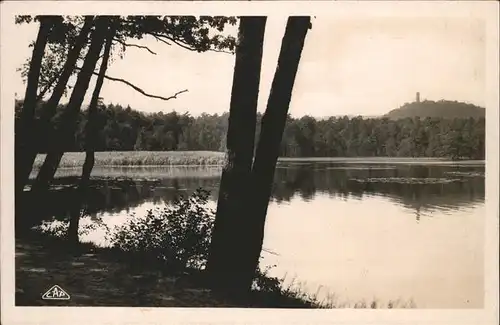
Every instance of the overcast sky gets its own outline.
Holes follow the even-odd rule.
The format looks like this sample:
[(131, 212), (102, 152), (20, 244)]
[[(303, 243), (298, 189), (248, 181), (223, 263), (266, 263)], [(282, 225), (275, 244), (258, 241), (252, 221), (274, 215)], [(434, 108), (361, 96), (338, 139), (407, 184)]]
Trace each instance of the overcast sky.
[[(335, 19), (317, 16), (313, 21), (313, 28), (308, 33), (294, 89), (290, 111), (293, 116), (310, 115), (320, 117), (336, 115), (380, 115), (403, 104), (414, 100), (416, 91), (420, 92), (422, 98), (433, 100), (443, 99), (463, 101), (485, 106), (485, 27), (482, 21), (470, 18), (365, 18)], [(150, 93), (167, 96), (185, 88), (189, 91), (168, 102), (145, 97), (126, 86), (115, 82), (105, 81), (101, 94), (105, 102), (119, 103), (146, 112), (188, 111), (194, 116), (202, 112), (221, 113), (228, 110), (233, 72), (234, 56), (216, 52), (198, 53), (191, 52), (174, 45), (170, 46), (149, 39), (136, 44), (146, 45), (158, 54), (153, 55), (146, 51), (129, 47), (123, 59), (117, 59), (108, 70), (108, 75), (126, 79)], [(259, 111), (264, 111), (287, 18), (270, 17), (267, 22), (259, 103)], [(35, 39), (38, 25), (18, 25), (13, 32), (18, 40), (15, 50), (18, 67), (32, 54), (27, 45)], [(24, 96), (25, 88), (20, 77), (15, 81), (18, 97)]]

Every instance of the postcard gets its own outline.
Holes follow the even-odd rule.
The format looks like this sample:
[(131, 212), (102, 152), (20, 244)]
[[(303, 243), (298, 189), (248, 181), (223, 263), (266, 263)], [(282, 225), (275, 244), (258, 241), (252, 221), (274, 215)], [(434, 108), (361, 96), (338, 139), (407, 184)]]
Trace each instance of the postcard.
[(403, 1), (169, 1), (10, 1), (1, 3), (1, 252), (2, 324), (204, 324), (237, 323), (350, 324), (381, 323), (498, 324), (498, 216), (499, 22), (497, 2)]

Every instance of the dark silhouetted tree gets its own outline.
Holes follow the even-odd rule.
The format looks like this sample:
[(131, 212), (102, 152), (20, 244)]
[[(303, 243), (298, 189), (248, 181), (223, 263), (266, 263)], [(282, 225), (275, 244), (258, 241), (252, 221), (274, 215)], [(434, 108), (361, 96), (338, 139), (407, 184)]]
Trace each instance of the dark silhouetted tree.
[(33, 185), (32, 190), (46, 190), (56, 171), (64, 152), (68, 149), (72, 142), (71, 139), (73, 138), (76, 127), (77, 118), (97, 62), (105, 39), (107, 27), (107, 19), (101, 16), (95, 20), (95, 28), (92, 34), (90, 46), (81, 70), (80, 71), (68, 104), (62, 116), (62, 121), (58, 124), (59, 129), (55, 132), (57, 139), (54, 144), (50, 147), (44, 162)]
[(97, 119), (100, 96), (101, 89), (104, 81), (104, 77), (108, 66), (113, 38), (116, 32), (118, 21), (116, 17), (108, 17), (108, 30), (105, 41), (104, 51), (96, 83), (87, 112), (88, 117), (85, 129), (85, 159), (79, 184), (78, 189), (79, 194), (77, 198), (78, 201), (75, 205), (74, 210), (71, 214), (71, 218), (68, 230), (68, 238), (71, 242), (78, 243), (78, 231), (81, 208), (85, 199), (88, 195), (90, 175), (94, 166), (95, 158), (95, 150), (97, 142), (98, 130), (98, 123)]
[(79, 34), (76, 38), (74, 44), (67, 54), (67, 58), (64, 63), (61, 69), (57, 71), (59, 76), (57, 81), (54, 86), (50, 84), (46, 84), (44, 89), (53, 88), (52, 94), (47, 102), (44, 102), (36, 130), (31, 128), (29, 145), (25, 146), (16, 153), (16, 183), (22, 189), (27, 181), (37, 154), (42, 146), (46, 147), (52, 133), (51, 120), (56, 113), (60, 101), (67, 88), (68, 81), (73, 73), (76, 64), (81, 52), (87, 41), (87, 37), (93, 24), (93, 16), (87, 16)]
[[(16, 162), (23, 161), (26, 153), (33, 145), (34, 140), (31, 133), (35, 127), (35, 112), (38, 94), (38, 88), (41, 71), (42, 61), (46, 45), (49, 39), (49, 35), (55, 24), (58, 17), (52, 16), (41, 16), (37, 18), (40, 22), (37, 38), (33, 46), (33, 51), (32, 58), (29, 65), (29, 69), (27, 73), (27, 85), (22, 108), (19, 114), (19, 125), (15, 141), (15, 158)], [(22, 164), (15, 170), (15, 178), (16, 196), (22, 192), (27, 174), (29, 175), (27, 164)], [(30, 17), (17, 17), (16, 23), (20, 23), (26, 21), (30, 21)]]
[[(229, 126), (227, 139), (228, 159), (221, 181), (220, 192), (212, 245), (207, 266), (209, 272), (212, 288), (237, 296), (243, 295), (249, 292), (257, 267), (262, 245), (264, 227), (275, 169), (280, 150), (281, 140), (287, 119), (290, 99), (307, 31), (311, 27), (310, 17), (290, 17), (287, 24), (266, 111), (263, 116), (258, 145), (253, 163), (256, 111), (253, 105), (247, 107), (246, 111), (240, 107), (250, 100), (246, 97), (252, 95), (252, 103), (257, 100), (258, 86), (250, 93), (248, 87), (240, 93), (233, 91), (232, 97), (237, 101), (242, 101), (238, 107), (230, 111)], [(259, 80), (260, 70), (251, 72), (257, 62), (252, 61), (259, 55), (249, 55), (252, 49), (261, 53), (264, 18), (258, 18), (261, 28), (254, 27), (251, 31), (262, 30), (262, 35), (253, 39), (255, 43), (245, 44), (247, 37), (245, 25), (242, 25), (242, 41), (240, 50), (251, 58), (239, 75), (235, 66), (235, 79), (233, 83), (237, 86), (241, 79), (255, 82)], [(242, 44), (251, 45), (246, 51)]]
[(253, 160), (256, 120), (264, 35), (267, 17), (241, 17), (240, 21), (232, 88), (226, 147), (226, 162), (222, 172), (216, 216), (207, 267), (209, 273), (211, 286), (218, 291), (237, 293), (246, 290), (245, 285), (241, 277), (244, 272), (238, 245), (240, 237), (245, 230), (241, 228), (244, 216), (240, 212), (249, 194), (247, 184), (248, 184)]
[(281, 46), (277, 67), (272, 84), (266, 110), (263, 116), (259, 139), (250, 177), (249, 187), (251, 195), (247, 196), (247, 200), (243, 206), (244, 221), (241, 228), (243, 231), (241, 240), (243, 244), (241, 252), (241, 273), (240, 277), (241, 285), (248, 290), (251, 288), (252, 282), (257, 269), (264, 236), (264, 228), (268, 205), (271, 195), (276, 165), (279, 155), (282, 137), (285, 127), (293, 88), (307, 32), (311, 27), (311, 21), (310, 17), (293, 16), (289, 17)]

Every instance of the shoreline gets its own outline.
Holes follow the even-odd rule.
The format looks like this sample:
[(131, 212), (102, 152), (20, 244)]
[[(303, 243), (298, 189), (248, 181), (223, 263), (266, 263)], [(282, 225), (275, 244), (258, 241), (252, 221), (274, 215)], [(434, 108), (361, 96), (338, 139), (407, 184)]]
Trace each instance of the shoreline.
[[(193, 151), (160, 151), (156, 152), (150, 151), (145, 151), (115, 152), (111, 151), (109, 152), (95, 152), (95, 163), (94, 168), (182, 168), (204, 167), (213, 168), (221, 168), (224, 166), (225, 154), (221, 152)], [(485, 166), (487, 161), (483, 160), (466, 159), (460, 160), (452, 160), (448, 158), (432, 157), (278, 157), (278, 167), (282, 164), (336, 163), (353, 164), (376, 164), (385, 165), (389, 164), (400, 165), (438, 165), (467, 166)], [(81, 168), (85, 159), (85, 152), (67, 152), (63, 157), (60, 164), (59, 169), (71, 169)], [(43, 162), (45, 154), (38, 154), (33, 166), (33, 170), (39, 170)]]
[[(16, 274), (15, 281), (15, 306), (91, 306), (109, 307), (116, 306), (139, 307), (165, 307), (246, 308), (261, 308), (324, 309), (347, 308), (370, 309), (413, 309), (417, 307), (413, 299), (405, 300), (400, 298), (386, 301), (376, 299), (355, 301), (338, 301), (333, 293), (322, 300), (315, 294), (306, 293), (302, 287), (285, 286), (281, 281), (276, 288), (253, 289), (247, 298), (230, 297), (217, 295), (207, 288), (203, 272), (195, 269), (187, 270), (182, 274), (170, 273), (167, 269), (155, 266), (135, 265), (126, 252), (119, 251), (115, 248), (99, 247), (90, 243), (82, 242), (75, 246), (71, 244), (67, 245), (64, 239), (40, 233), (34, 233), (30, 235), (17, 237), (15, 245)], [(71, 296), (71, 300), (41, 300), (41, 296), (52, 284), (57, 284)], [(277, 281), (277, 278), (269, 277), (266, 272), (260, 271), (259, 278), (269, 281)], [(70, 275), (78, 274), (78, 280), (74, 281)]]

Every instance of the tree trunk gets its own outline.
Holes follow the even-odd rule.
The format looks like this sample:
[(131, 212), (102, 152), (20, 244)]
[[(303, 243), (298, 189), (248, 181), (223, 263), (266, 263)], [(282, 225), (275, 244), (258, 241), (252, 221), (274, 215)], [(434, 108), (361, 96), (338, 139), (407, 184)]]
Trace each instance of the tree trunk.
[(67, 59), (63, 67), (61, 74), (50, 98), (43, 107), (41, 115), (36, 139), (32, 138), (22, 150), (16, 151), (20, 155), (16, 155), (16, 182), (22, 190), (28, 181), (31, 170), (39, 149), (39, 143), (48, 133), (50, 121), (54, 114), (66, 87), (68, 81), (73, 71), (82, 49), (85, 44), (93, 22), (93, 16), (87, 16), (81, 31), (72, 48), (69, 52)]
[(241, 233), (244, 244), (240, 253), (245, 258), (241, 260), (242, 272), (241, 276), (242, 286), (250, 289), (258, 265), (263, 243), (265, 221), (273, 184), (275, 169), (279, 154), (282, 137), (286, 122), (295, 79), (307, 32), (311, 26), (310, 17), (289, 17), (278, 60), (278, 65), (274, 77), (266, 109), (262, 119), (260, 135), (250, 179), (250, 187), (252, 195), (248, 196), (245, 213), (246, 218), (244, 224), (245, 231)]
[[(52, 21), (47, 18), (40, 18), (40, 25), (36, 41), (33, 48), (32, 58), (30, 62), (30, 67), (27, 78), (27, 86), (20, 118), (20, 123), (19, 134), (16, 135), (15, 161), (18, 163), (22, 161), (23, 155), (34, 140), (32, 132), (35, 124), (35, 112), (39, 79), (41, 71), (41, 65), (49, 35), (53, 25)], [(21, 194), (25, 184), (23, 176), (26, 172), (22, 165), (15, 168), (15, 194)]]
[(107, 37), (102, 60), (98, 76), (89, 107), (88, 108), (88, 117), (85, 129), (85, 148), (86, 154), (81, 177), (77, 191), (77, 202), (74, 209), (71, 214), (69, 227), (68, 230), (68, 238), (70, 242), (77, 243), (79, 242), (78, 235), (79, 221), (81, 214), (81, 209), (84, 202), (88, 195), (90, 176), (95, 160), (95, 150), (98, 132), (97, 125), (98, 104), (100, 92), (103, 84), (104, 78), (108, 65), (113, 38), (115, 34), (117, 25), (116, 22), (110, 21), (110, 28)]
[(94, 32), (92, 34), (92, 40), (81, 70), (78, 75), (76, 83), (67, 106), (56, 134), (57, 136), (56, 143), (49, 149), (45, 160), (38, 174), (34, 184), (32, 190), (37, 191), (43, 191), (48, 189), (49, 185), (53, 178), (65, 151), (71, 144), (74, 136), (78, 114), (82, 104), (102, 48), (105, 40), (107, 27), (106, 18), (101, 17), (96, 20)]
[(226, 161), (222, 174), (215, 223), (207, 266), (212, 288), (219, 291), (238, 291), (239, 271), (238, 254), (234, 254), (233, 250), (237, 249), (234, 244), (238, 243), (238, 237), (243, 229), (238, 228), (241, 223), (239, 210), (248, 195), (248, 189), (245, 185), (248, 181), (251, 170), (253, 155), (257, 105), (259, 88), (263, 41), (266, 21), (266, 17), (241, 17), (235, 63), (227, 137), (227, 154)]

